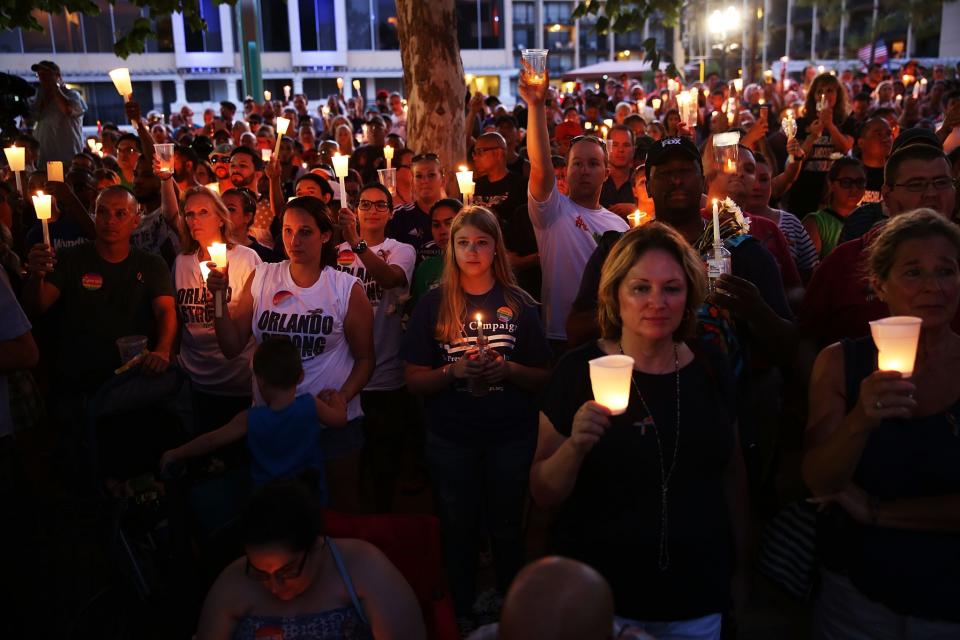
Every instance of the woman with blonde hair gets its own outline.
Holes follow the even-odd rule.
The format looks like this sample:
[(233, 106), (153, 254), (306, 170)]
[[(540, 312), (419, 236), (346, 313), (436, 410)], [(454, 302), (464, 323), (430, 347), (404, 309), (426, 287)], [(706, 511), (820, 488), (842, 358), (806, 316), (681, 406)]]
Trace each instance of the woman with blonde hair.
[(801, 219), (807, 214), (818, 209), (827, 174), (835, 159), (849, 153), (853, 146), (856, 137), (857, 125), (850, 112), (846, 90), (835, 76), (825, 73), (817, 76), (813, 81), (804, 101), (804, 115), (796, 120), (797, 129), (796, 138), (801, 144), (804, 154), (803, 168), (789, 192), (789, 205), (785, 208)]
[[(741, 560), (745, 523), (745, 476), (738, 443), (733, 375), (723, 356), (689, 347), (706, 287), (705, 269), (696, 251), (673, 228), (655, 221), (627, 232), (613, 248), (603, 266), (599, 288), (599, 322), (602, 338), (567, 352), (555, 368), (541, 399), (539, 439), (530, 477), (531, 494), (540, 506), (560, 508), (551, 551), (590, 564), (608, 580), (615, 595), (615, 612), (621, 625), (638, 626), (653, 636), (719, 640), (722, 614), (727, 610), (736, 559)], [(589, 369), (591, 360), (620, 353), (634, 359), (627, 409), (618, 416), (594, 400)]]
[[(199, 434), (221, 426), (251, 404), (252, 384), (250, 363), (255, 345), (250, 339), (240, 358), (228, 360), (218, 346), (212, 310), (206, 303), (210, 295), (205, 286), (210, 258), (208, 247), (215, 243), (226, 243), (229, 285), (224, 297), (224, 306), (236, 307), (236, 296), (232, 292), (240, 292), (261, 261), (255, 250), (233, 243), (233, 227), (228, 210), (216, 193), (200, 185), (186, 189), (181, 199), (177, 224), (180, 235), (181, 254), (176, 257), (173, 268), (176, 296), (175, 301), (181, 336), (178, 362), (191, 379), (194, 394), (195, 428)], [(166, 199), (172, 197), (172, 188), (166, 189), (171, 180), (165, 180), (162, 197)]]
[(502, 596), (524, 560), (521, 525), (529, 469), (536, 443), (537, 408), (534, 395), (547, 380), (550, 353), (534, 300), (518, 286), (509, 264), (501, 230), (494, 213), (477, 206), (464, 208), (452, 222), (441, 285), (425, 294), (419, 301), (408, 324), (404, 347), (407, 389), (424, 397), (427, 420), (426, 459), (438, 502), (444, 541), (445, 562), (461, 630), (475, 626), (471, 616), (476, 594), (476, 571), (481, 522), (492, 540), (498, 588)]

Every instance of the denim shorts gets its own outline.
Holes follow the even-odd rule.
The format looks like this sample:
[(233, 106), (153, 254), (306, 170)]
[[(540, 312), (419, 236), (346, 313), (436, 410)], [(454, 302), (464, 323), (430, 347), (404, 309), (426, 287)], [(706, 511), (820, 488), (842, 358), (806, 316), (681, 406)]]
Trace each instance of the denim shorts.
[(347, 457), (352, 454), (361, 450), (364, 444), (363, 417), (358, 417), (349, 421), (344, 428), (324, 428), (321, 432), (321, 444), (325, 460), (333, 460)]

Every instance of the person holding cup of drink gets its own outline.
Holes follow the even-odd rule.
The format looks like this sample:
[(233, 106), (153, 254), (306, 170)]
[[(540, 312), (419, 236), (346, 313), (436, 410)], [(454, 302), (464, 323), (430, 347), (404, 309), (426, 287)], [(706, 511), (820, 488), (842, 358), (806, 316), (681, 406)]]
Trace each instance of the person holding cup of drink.
[(498, 590), (503, 594), (524, 561), (522, 522), (529, 469), (536, 442), (536, 391), (547, 381), (550, 353), (533, 299), (516, 283), (496, 216), (486, 208), (474, 206), (461, 210), (452, 223), (441, 285), (422, 296), (408, 323), (403, 350), (408, 391), (424, 396), (427, 425), (426, 460), (437, 498), (444, 543), (444, 556), (457, 616), (462, 630), (473, 628), (472, 611), (476, 595), (476, 579), (480, 524), (485, 521), (492, 543)]
[[(588, 563), (608, 579), (616, 599), (615, 611), (620, 620), (659, 637), (720, 639), (721, 617), (729, 602), (735, 563), (734, 542), (740, 553), (745, 525), (745, 474), (737, 440), (736, 395), (731, 368), (718, 351), (692, 350), (686, 341), (693, 336), (697, 310), (705, 296), (706, 278), (700, 256), (676, 230), (656, 220), (627, 232), (605, 260), (599, 286), (599, 314), (602, 336), (566, 353), (557, 365), (541, 400), (539, 440), (530, 476), (531, 493), (541, 507), (561, 507), (553, 536), (554, 552)], [(633, 359), (625, 408), (601, 405), (595, 399), (609, 396), (590, 375), (591, 361), (620, 354)]]
[(960, 364), (960, 338), (951, 326), (960, 304), (960, 229), (931, 209), (920, 209), (893, 217), (875, 237), (868, 252), (870, 283), (893, 315), (921, 319), (916, 356), (902, 360), (905, 371), (878, 370), (877, 341), (882, 350), (888, 348), (879, 336), (843, 340), (824, 349), (818, 357), (811, 377), (810, 406), (802, 471), (806, 483), (823, 507), (835, 505), (819, 530), (822, 586), (815, 618), (819, 638), (880, 637), (879, 629), (915, 627), (919, 637), (960, 637), (960, 613), (953, 597), (960, 591), (960, 404), (960, 384), (955, 374)]

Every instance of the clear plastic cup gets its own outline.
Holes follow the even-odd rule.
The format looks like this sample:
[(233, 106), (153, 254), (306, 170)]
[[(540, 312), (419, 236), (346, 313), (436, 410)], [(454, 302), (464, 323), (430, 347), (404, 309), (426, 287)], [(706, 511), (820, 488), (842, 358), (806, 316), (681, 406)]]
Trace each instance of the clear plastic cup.
[(596, 402), (609, 409), (612, 415), (619, 415), (624, 413), (628, 407), (631, 390), (631, 383), (634, 363), (634, 359), (625, 355), (610, 355), (590, 360), (589, 365), (591, 384)]
[(119, 350), (122, 364), (125, 364), (135, 357), (142, 353), (147, 347), (148, 339), (146, 336), (138, 335), (126, 336), (117, 339), (116, 344)]
[(160, 166), (160, 177), (166, 177), (174, 174), (174, 149), (175, 145), (172, 143), (164, 143), (162, 144), (154, 144), (154, 148), (158, 158)]
[(922, 319), (918, 317), (904, 316), (894, 316), (870, 322), (871, 334), (878, 351), (878, 368), (882, 371), (899, 371), (904, 378), (909, 378), (913, 373), (919, 337), (922, 324)]
[(546, 64), (548, 49), (524, 49), (521, 53), (523, 62), (526, 64), (526, 79), (529, 84), (542, 84), (545, 80)]
[(714, 158), (716, 166), (724, 173), (733, 174), (737, 173), (738, 147), (740, 136), (739, 132), (734, 131), (714, 135), (712, 140), (713, 144)]
[(378, 172), (380, 183), (388, 189), (392, 195), (396, 193), (396, 168), (391, 168), (389, 169), (379, 169)]

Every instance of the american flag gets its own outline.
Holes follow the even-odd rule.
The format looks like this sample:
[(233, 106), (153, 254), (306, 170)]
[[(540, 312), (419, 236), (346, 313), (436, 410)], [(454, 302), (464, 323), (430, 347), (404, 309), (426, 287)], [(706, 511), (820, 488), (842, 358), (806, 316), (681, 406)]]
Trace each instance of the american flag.
[[(885, 64), (888, 60), (888, 51), (885, 43), (883, 39), (879, 39), (876, 43), (873, 62), (879, 64)], [(858, 59), (862, 62), (864, 66), (869, 66), (871, 53), (871, 44), (867, 44), (858, 50)]]

